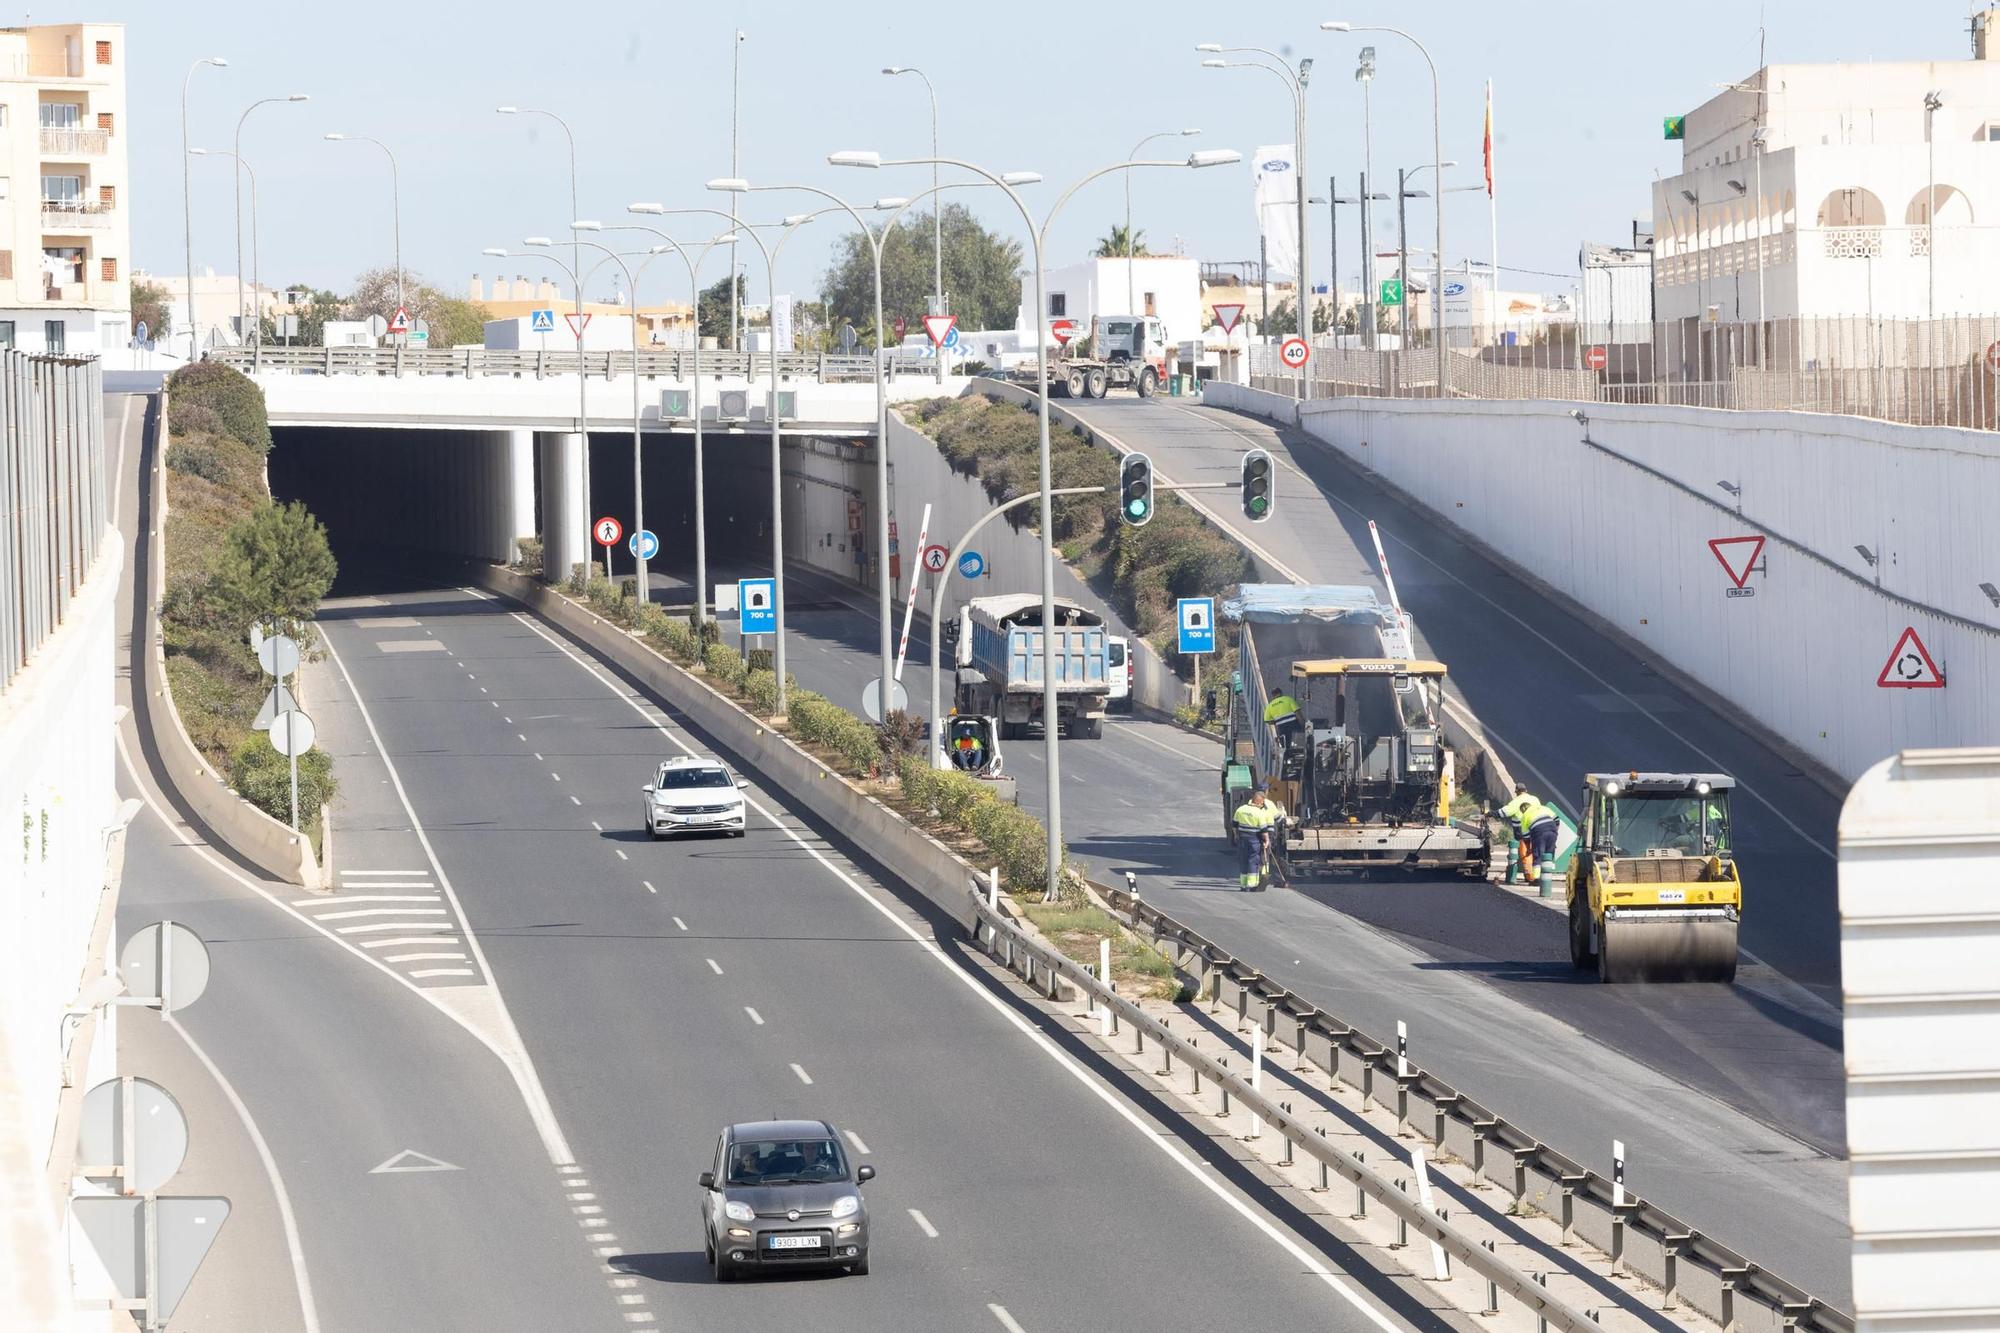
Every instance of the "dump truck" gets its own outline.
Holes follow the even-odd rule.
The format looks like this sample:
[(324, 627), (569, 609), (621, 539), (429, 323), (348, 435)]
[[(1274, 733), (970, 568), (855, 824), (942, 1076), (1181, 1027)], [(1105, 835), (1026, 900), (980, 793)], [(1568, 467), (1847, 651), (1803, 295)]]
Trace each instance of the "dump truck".
[[(1221, 781), (1224, 836), (1233, 837), (1235, 809), (1258, 784), (1265, 784), (1290, 818), (1278, 846), (1288, 874), (1393, 868), (1445, 869), (1483, 878), (1490, 860), (1490, 843), (1480, 822), (1451, 819), (1454, 763), (1441, 729), (1444, 664), (1414, 657), (1407, 623), (1398, 606), (1382, 603), (1369, 588), (1331, 585), (1244, 584), (1222, 604), (1225, 618), (1240, 624), (1239, 660), (1225, 727), (1225, 763)], [(1281, 692), (1296, 700), (1303, 723), (1288, 740), (1263, 719), (1267, 703)]]
[(1601, 981), (1733, 981), (1738, 961), (1738, 935), (1742, 906), (1741, 874), (1731, 849), (1729, 807), (1735, 780), (1724, 774), (1632, 772), (1588, 774), (1584, 780), (1579, 848), (1567, 882), (1571, 964), (1580, 970), (1595, 966)]
[[(1084, 340), (1071, 340), (1045, 359), (1051, 397), (1102, 398), (1113, 388), (1129, 388), (1142, 397), (1152, 397), (1167, 379), (1169, 340), (1163, 322), (1152, 316), (1096, 316), (1092, 321), (1086, 356)], [(1007, 357), (1004, 362), (1009, 380), (1032, 387), (1037, 384), (1037, 359), (1030, 348), (1029, 354)]]
[[(1010, 594), (970, 599), (959, 612), (954, 702), (960, 713), (996, 719), (1001, 740), (1026, 739), (1031, 729), (1044, 724), (1042, 597), (1036, 594)], [(1108, 635), (1101, 615), (1073, 601), (1057, 597), (1055, 604), (1057, 724), (1071, 739), (1099, 739), (1109, 697)]]

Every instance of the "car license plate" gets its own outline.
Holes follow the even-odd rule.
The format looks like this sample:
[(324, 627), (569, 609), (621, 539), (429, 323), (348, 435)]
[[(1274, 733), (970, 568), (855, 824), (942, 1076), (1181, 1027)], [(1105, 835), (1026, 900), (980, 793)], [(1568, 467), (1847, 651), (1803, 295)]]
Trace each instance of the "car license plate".
[(768, 1238), (768, 1247), (772, 1249), (808, 1249), (819, 1248), (821, 1241), (817, 1235), (773, 1235)]

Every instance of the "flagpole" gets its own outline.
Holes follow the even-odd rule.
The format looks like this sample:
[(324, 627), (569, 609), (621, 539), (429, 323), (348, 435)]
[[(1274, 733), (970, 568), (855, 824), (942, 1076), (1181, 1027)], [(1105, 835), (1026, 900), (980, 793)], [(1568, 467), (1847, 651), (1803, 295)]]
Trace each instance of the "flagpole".
[(1489, 304), (1489, 316), (1497, 325), (1497, 303), (1500, 281), (1497, 238), (1497, 193), (1494, 175), (1494, 148), (1492, 134), (1492, 82), (1489, 77), (1486, 86), (1486, 170), (1489, 199), (1489, 222), (1491, 277)]

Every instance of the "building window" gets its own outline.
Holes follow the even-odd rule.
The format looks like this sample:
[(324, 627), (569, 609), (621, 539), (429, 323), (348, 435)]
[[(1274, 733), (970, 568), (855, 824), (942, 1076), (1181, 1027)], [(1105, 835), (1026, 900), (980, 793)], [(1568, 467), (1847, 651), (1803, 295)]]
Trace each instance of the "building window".
[(1148, 291), (1143, 294), (1143, 314), (1149, 317), (1156, 317), (1158, 313), (1156, 307), (1156, 296), (1154, 292)]
[(41, 178), (41, 197), (45, 207), (72, 210), (79, 209), (83, 201), (84, 184), (82, 175), (53, 174), (43, 174)]
[(64, 129), (73, 130), (81, 128), (83, 117), (82, 104), (63, 102), (45, 102), (40, 105), (40, 128), (45, 129)]
[(44, 322), (46, 352), (53, 354), (59, 354), (66, 351), (65, 322), (61, 320), (49, 320)]
[(95, 42), (95, 64), (107, 66), (112, 64), (112, 43), (107, 40), (100, 40)]
[(114, 131), (114, 115), (110, 112), (99, 112), (96, 117), (98, 129), (108, 134)]
[(118, 279), (118, 260), (114, 258), (102, 258), (100, 262), (100, 280), (106, 283), (115, 283)]
[(16, 328), (15, 321), (9, 320), (0, 321), (0, 349), (12, 350), (16, 344)]
[(0, 250), (0, 280), (13, 280), (13, 252), (9, 250)]
[[(80, 288), (83, 281), (85, 256), (83, 247), (60, 246), (44, 247), (42, 262), (45, 296), (51, 295), (58, 289), (74, 286)], [(80, 289), (75, 295), (79, 300), (82, 295)]]
[(1066, 293), (1057, 292), (1048, 294), (1048, 313), (1050, 318), (1059, 318), (1066, 317), (1067, 310)]

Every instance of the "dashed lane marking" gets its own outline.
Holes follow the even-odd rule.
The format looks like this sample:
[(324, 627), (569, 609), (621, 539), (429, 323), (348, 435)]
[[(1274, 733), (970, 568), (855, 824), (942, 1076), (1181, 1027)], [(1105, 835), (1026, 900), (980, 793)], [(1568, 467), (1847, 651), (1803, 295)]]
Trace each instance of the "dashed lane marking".
[(937, 1229), (920, 1210), (911, 1207), (907, 1212), (929, 1239), (937, 1239), (940, 1233)]
[(790, 1068), (804, 1085), (812, 1085), (814, 1081), (810, 1075), (797, 1063), (791, 1063)]

